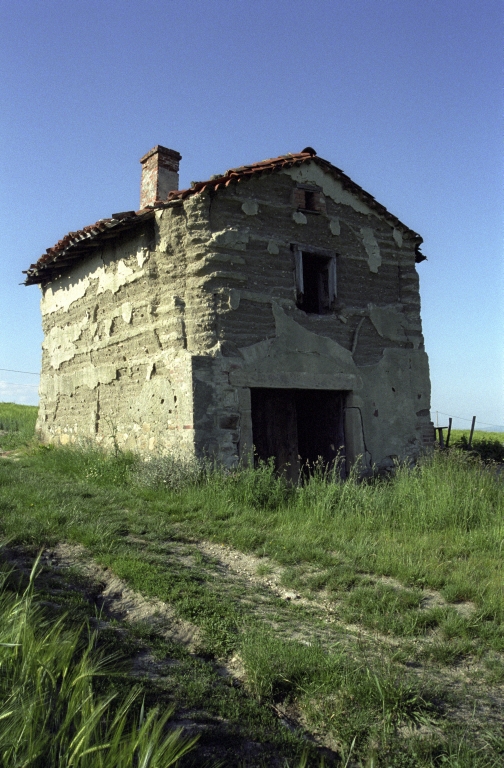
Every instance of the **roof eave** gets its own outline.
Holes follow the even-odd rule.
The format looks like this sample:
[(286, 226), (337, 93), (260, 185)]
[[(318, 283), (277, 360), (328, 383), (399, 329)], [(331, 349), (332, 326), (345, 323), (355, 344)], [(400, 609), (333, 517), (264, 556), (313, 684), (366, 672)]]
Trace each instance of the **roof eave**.
[[(46, 253), (35, 263), (30, 266), (28, 270), (23, 271), (27, 276), (24, 282), (25, 286), (49, 282), (61, 274), (61, 271), (67, 269), (73, 261), (99, 247), (105, 242), (114, 239), (119, 235), (129, 230), (135, 229), (142, 224), (153, 218), (157, 209), (169, 206), (167, 202), (162, 202), (136, 212), (115, 213), (111, 219), (103, 219), (79, 231), (70, 233), (52, 248), (47, 249)], [(61, 246), (68, 238), (68, 244), (62, 248)]]

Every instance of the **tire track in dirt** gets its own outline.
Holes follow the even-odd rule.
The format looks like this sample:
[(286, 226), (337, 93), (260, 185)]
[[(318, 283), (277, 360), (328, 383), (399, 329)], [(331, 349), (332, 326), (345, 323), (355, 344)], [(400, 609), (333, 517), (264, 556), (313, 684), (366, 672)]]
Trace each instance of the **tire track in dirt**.
[[(192, 540), (184, 541), (155, 542), (139, 537), (128, 537), (133, 544), (154, 549), (161, 565), (166, 559), (177, 560), (186, 567), (196, 564), (218, 591), (234, 588), (233, 597), (278, 634), (305, 644), (320, 642), (328, 647), (343, 644), (352, 655), (363, 654), (373, 657), (382, 657), (385, 648), (392, 652), (405, 644), (405, 638), (393, 637), (369, 630), (357, 624), (346, 624), (338, 618), (338, 601), (331, 597), (319, 594), (313, 599), (287, 589), (281, 583), (284, 568), (268, 558), (262, 558), (213, 542)], [(81, 545), (62, 542), (42, 553), (41, 564), (62, 575), (73, 571), (95, 585), (95, 601), (108, 621), (113, 619), (125, 624), (146, 623), (157, 634), (166, 640), (181, 644), (191, 653), (197, 653), (201, 637), (200, 627), (178, 617), (175, 609), (163, 601), (144, 597), (111, 571), (98, 564)], [(491, 686), (484, 682), (484, 666), (476, 659), (469, 659), (457, 664), (404, 663), (407, 668), (420, 679), (433, 681), (452, 695), (447, 719), (467, 723), (471, 729), (483, 729), (491, 723), (497, 725), (501, 723), (504, 706), (504, 687), (501, 683)], [(134, 659), (132, 674), (160, 680), (167, 672), (166, 666), (174, 662), (167, 659), (161, 664), (147, 650)], [(247, 677), (238, 653), (218, 663), (217, 674), (242, 684)], [(11, 561), (28, 573), (34, 559), (19, 553), (11, 552)], [(441, 595), (433, 590), (426, 590), (425, 605), (447, 605)], [(417, 649), (435, 642), (435, 632), (428, 636), (406, 640), (414, 643)], [(293, 713), (291, 720), (284, 712), (284, 719), (309, 731), (303, 721)], [(461, 604), (460, 613), (466, 615), (474, 610), (473, 604)], [(385, 577), (384, 582), (398, 589), (403, 588), (399, 582)], [(265, 568), (267, 573), (259, 574), (257, 568)], [(321, 743), (329, 747), (329, 741), (322, 739)]]

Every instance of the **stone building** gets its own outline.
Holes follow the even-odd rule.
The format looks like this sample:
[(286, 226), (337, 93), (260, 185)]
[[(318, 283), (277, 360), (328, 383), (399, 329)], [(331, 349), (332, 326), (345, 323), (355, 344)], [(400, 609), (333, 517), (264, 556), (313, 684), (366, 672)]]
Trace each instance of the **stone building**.
[(301, 462), (332, 461), (339, 452), (345, 456), (347, 469), (359, 456), (366, 466), (389, 467), (395, 459), (415, 458), (431, 441), (429, 368), (422, 335), (417, 264), (426, 258), (419, 251), (422, 239), (341, 171), (310, 149), (233, 169), (178, 191), (179, 153), (158, 145), (142, 158), (141, 210), (118, 213), (63, 238), (26, 271), (26, 285), (40, 284), (44, 335), (38, 430), (44, 440), (64, 444), (86, 438), (147, 454), (167, 452), (189, 455), (214, 455), (226, 465), (250, 460), (252, 448), (261, 459), (274, 455), (277, 467), (296, 477)]

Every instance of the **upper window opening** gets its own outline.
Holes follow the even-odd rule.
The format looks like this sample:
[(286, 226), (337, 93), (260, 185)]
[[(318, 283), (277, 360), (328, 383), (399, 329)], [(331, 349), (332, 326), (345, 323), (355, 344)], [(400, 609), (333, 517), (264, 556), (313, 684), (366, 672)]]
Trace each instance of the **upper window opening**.
[(305, 190), (305, 210), (318, 211), (319, 209), (319, 203), (320, 193), (315, 191), (309, 190)]
[(295, 249), (296, 271), (297, 305), (299, 309), (311, 314), (328, 314), (336, 297), (336, 257), (326, 252), (322, 253), (315, 253), (297, 248)]
[(314, 213), (326, 213), (326, 208), (325, 199), (323, 194), (321, 188), (313, 185), (298, 184), (295, 188), (294, 193), (294, 202), (295, 206), (298, 210), (311, 212)]

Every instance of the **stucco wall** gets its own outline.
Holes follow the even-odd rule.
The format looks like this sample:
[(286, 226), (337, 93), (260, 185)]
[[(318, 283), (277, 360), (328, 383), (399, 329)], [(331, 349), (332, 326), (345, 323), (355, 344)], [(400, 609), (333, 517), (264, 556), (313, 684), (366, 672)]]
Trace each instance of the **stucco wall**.
[[(382, 463), (419, 454), (428, 435), (430, 398), (428, 364), (423, 347), (414, 241), (375, 213), (312, 162), (294, 168), (191, 197), (156, 212), (155, 222), (134, 237), (104, 248), (43, 290), (42, 307), (45, 337), (38, 427), (44, 439), (68, 443), (85, 437), (147, 453), (157, 451), (213, 453), (228, 465), (251, 454), (250, 387), (337, 389), (348, 392), (347, 439), (350, 453), (363, 454), (365, 463)], [(295, 265), (292, 244), (337, 253), (337, 295), (331, 314), (307, 314), (296, 307)], [(319, 214), (297, 211), (295, 204), (296, 183), (314, 184), (323, 189), (325, 211)]]
[(120, 446), (143, 452), (155, 450), (193, 451), (193, 427), (191, 375), (191, 356), (188, 352), (184, 327), (184, 269), (180, 262), (176, 226), (172, 238), (159, 249), (154, 229), (148, 229), (131, 240), (104, 248), (92, 258), (85, 261), (68, 276), (55, 280), (43, 290), (41, 305), (45, 336), (40, 391), (41, 401), (37, 426), (44, 440), (65, 444), (90, 439), (109, 446), (116, 440)]
[[(202, 411), (209, 404), (201, 435), (196, 431), (196, 445), (210, 447), (231, 463), (251, 441), (249, 403), (245, 392), (249, 387), (334, 388), (350, 390), (348, 428), (361, 433), (352, 436), (353, 451), (367, 454), (367, 463), (391, 463), (391, 457), (415, 457), (430, 440), (430, 390), (428, 364), (421, 329), (418, 278), (415, 265), (415, 243), (332, 181), (326, 184), (318, 166), (306, 164), (297, 169), (233, 185), (214, 196), (197, 196), (199, 210), (208, 212), (207, 244), (200, 243), (195, 266), (188, 273), (199, 276), (199, 288), (213, 299), (213, 325), (209, 304), (206, 309), (207, 339), (214, 362), (207, 364), (201, 393), (195, 385), (195, 402)], [(306, 314), (297, 308), (292, 243), (336, 251), (338, 287), (334, 313), (326, 315)], [(293, 203), (294, 181), (324, 187), (326, 214), (304, 214), (298, 218)], [(320, 354), (320, 343), (332, 351)]]

